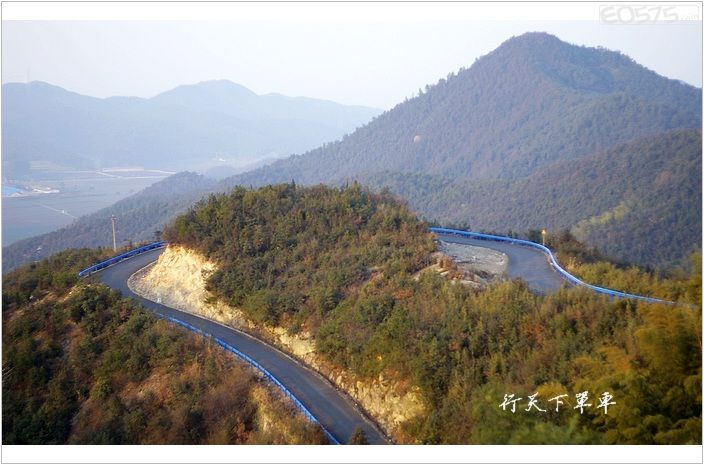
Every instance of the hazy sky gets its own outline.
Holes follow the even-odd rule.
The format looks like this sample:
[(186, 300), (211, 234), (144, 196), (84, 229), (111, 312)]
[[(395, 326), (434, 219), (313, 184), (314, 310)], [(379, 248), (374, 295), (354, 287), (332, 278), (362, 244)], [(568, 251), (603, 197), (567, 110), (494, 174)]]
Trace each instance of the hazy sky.
[(468, 67), (480, 56), (489, 52), (512, 36), (528, 31), (547, 31), (570, 43), (620, 50), (659, 74), (701, 87), (702, 53), (701, 22), (682, 22), (677, 24), (626, 26), (603, 25), (596, 21), (345, 21), (278, 21), (2, 21), (2, 82), (42, 80), (82, 94), (101, 97), (117, 95), (152, 96), (179, 85), (213, 79), (229, 79), (260, 93), (276, 92), (292, 96), (306, 96), (387, 109), (461, 67)]

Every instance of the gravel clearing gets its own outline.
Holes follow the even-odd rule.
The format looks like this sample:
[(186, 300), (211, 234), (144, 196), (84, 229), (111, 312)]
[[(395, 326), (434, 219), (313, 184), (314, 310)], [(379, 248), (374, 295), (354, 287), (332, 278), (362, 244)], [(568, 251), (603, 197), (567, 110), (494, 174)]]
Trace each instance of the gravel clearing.
[(508, 264), (508, 258), (506, 254), (491, 249), (467, 245), (445, 242), (440, 240), (440, 251), (444, 254), (452, 258), (458, 267), (466, 271), (482, 274), (486, 273), (496, 278), (503, 276), (507, 272)]

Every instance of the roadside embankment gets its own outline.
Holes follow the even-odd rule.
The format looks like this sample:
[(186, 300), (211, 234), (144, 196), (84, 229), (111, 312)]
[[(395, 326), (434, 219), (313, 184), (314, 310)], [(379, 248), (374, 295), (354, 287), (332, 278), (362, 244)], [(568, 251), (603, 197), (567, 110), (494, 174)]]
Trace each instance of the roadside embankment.
[(169, 246), (155, 263), (134, 274), (129, 280), (128, 285), (136, 293), (146, 298), (180, 310), (200, 315), (254, 335), (281, 349), (318, 371), (341, 390), (347, 393), (367, 412), (372, 416), (386, 433), (398, 442), (407, 442), (407, 438), (403, 437), (400, 426), (405, 422), (423, 413), (424, 407), (417, 388), (381, 375), (375, 379), (362, 379), (325, 361), (315, 350), (315, 342), (309, 333), (303, 331), (296, 334), (289, 334), (286, 328), (257, 324), (246, 318), (241, 310), (215, 301), (205, 287), (207, 276), (216, 269), (216, 265), (194, 251), (178, 246)]

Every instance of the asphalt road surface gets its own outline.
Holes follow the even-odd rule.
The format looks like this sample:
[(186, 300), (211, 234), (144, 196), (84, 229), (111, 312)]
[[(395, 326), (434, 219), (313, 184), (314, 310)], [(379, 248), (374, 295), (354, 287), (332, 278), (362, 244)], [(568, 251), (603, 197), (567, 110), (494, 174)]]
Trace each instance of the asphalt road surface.
[(128, 278), (135, 272), (158, 258), (163, 249), (156, 249), (131, 258), (96, 273), (97, 277), (110, 287), (120, 291), (125, 297), (131, 297), (149, 309), (185, 322), (213, 336), (219, 338), (255, 360), (279, 380), (315, 417), (341, 444), (347, 443), (355, 428), (359, 426), (363, 429), (370, 444), (385, 444), (386, 440), (380, 432), (355, 406), (353, 401), (338, 391), (320, 375), (298, 363), (284, 353), (261, 341), (236, 330), (206, 319), (159, 304), (141, 297), (131, 291), (127, 285)]
[(563, 285), (569, 283), (565, 280), (552, 268), (546, 255), (538, 250), (524, 246), (505, 242), (478, 239), (453, 235), (436, 233), (437, 238), (444, 242), (468, 245), (487, 248), (504, 253), (508, 256), (508, 266), (507, 273), (510, 278), (521, 278), (526, 281), (530, 289), (537, 293), (544, 294), (556, 291)]

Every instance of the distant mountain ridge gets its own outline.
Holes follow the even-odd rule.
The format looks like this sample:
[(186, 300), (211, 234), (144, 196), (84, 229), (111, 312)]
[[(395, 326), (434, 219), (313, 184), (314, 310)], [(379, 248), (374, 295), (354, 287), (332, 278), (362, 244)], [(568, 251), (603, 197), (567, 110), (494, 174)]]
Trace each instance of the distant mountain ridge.
[(291, 98), (276, 94), (259, 96), (241, 85), (221, 80), (181, 86), (151, 98), (123, 97), (97, 98), (85, 96), (42, 82), (3, 84), (2, 89), (2, 103), (3, 159), (5, 168), (11, 168), (11, 162), (17, 160), (46, 160), (78, 168), (97, 168), (120, 165), (137, 165), (178, 170), (191, 169), (215, 158), (224, 158), (234, 165), (250, 163), (266, 157), (281, 156), (312, 148), (340, 137), (365, 123), (378, 114), (379, 110), (358, 106), (347, 106), (328, 101), (305, 98)]
[(353, 128), (368, 121), (381, 111), (362, 106), (342, 105), (331, 101), (302, 97), (291, 97), (276, 93), (258, 95), (244, 86), (225, 80), (212, 80), (190, 85), (183, 85), (157, 95), (149, 100), (163, 104), (183, 107), (204, 112), (213, 112), (245, 119), (271, 119), (308, 121), (317, 124), (324, 123), (334, 128), (345, 129)]

